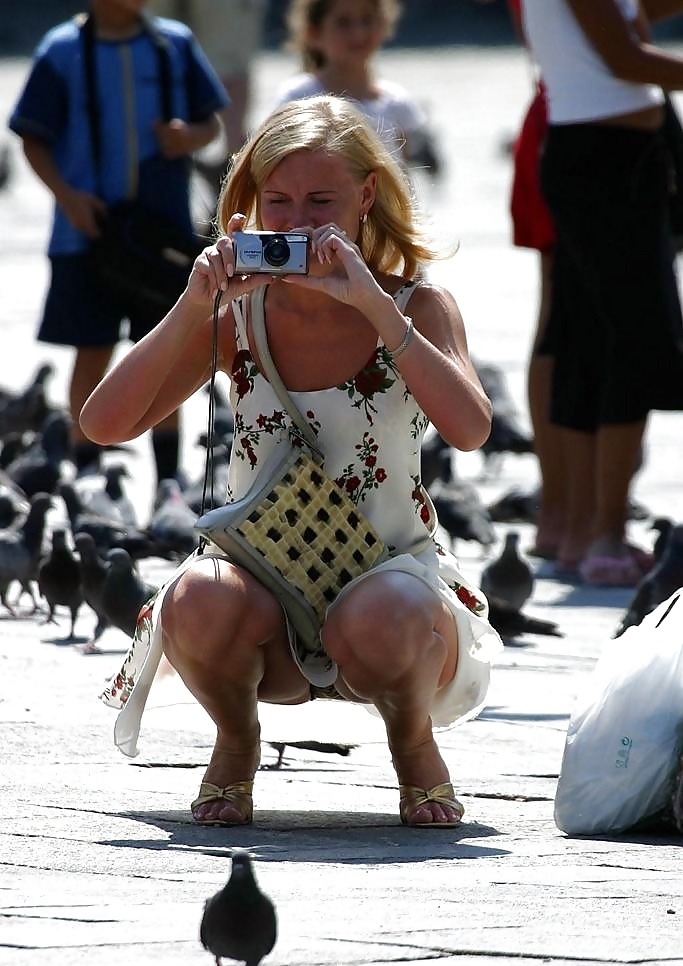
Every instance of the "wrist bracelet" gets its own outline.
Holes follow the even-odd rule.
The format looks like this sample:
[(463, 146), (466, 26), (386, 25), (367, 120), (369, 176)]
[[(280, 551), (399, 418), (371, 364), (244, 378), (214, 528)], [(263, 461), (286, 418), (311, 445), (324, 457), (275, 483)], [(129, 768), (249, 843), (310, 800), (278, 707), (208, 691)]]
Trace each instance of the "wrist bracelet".
[(393, 350), (387, 349), (388, 355), (393, 362), (401, 353), (405, 351), (411, 340), (413, 335), (414, 329), (413, 321), (411, 317), (405, 316), (407, 322), (407, 326), (401, 343)]

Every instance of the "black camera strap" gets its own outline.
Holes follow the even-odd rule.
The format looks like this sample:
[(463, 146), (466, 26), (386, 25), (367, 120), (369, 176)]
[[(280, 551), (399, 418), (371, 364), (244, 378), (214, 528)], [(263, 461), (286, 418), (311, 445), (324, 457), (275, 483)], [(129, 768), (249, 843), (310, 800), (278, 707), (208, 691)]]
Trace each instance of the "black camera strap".
[[(86, 85), (86, 101), (91, 139), (91, 146), (96, 168), (96, 175), (101, 189), (102, 147), (101, 138), (101, 116), (100, 105), (97, 93), (97, 78), (95, 58), (95, 23), (91, 14), (79, 15)], [(157, 53), (158, 72), (162, 119), (167, 122), (173, 118), (172, 93), (172, 69), (168, 40), (156, 28), (152, 21), (143, 14), (141, 18), (144, 29), (153, 42)]]

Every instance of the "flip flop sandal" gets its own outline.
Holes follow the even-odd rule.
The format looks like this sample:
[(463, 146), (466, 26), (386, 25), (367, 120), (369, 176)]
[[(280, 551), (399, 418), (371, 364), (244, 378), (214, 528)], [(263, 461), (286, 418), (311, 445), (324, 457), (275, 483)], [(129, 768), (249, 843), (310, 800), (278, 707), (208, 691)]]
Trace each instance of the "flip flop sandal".
[[(194, 821), (198, 824), (205, 825), (231, 827), (251, 824), (253, 819), (253, 780), (236, 782), (224, 787), (220, 787), (208, 782), (201, 783), (198, 797), (190, 805)], [(240, 817), (233, 820), (207, 819), (195, 817), (195, 810), (199, 805), (222, 800), (234, 808)]]
[[(448, 782), (437, 785), (430, 789), (425, 789), (410, 785), (399, 785), (400, 799), (399, 812), (402, 823), (410, 827), (431, 828), (441, 828), (454, 827), (460, 824), (464, 811), (464, 807), (455, 797), (452, 783)], [(453, 809), (457, 812), (457, 819), (453, 821), (447, 821), (416, 822), (409, 820), (417, 809), (424, 805), (432, 802)]]
[(631, 588), (636, 586), (642, 578), (643, 574), (640, 568), (632, 556), (618, 557), (596, 555), (584, 559), (579, 566), (579, 572), (584, 582), (589, 585), (596, 586)]

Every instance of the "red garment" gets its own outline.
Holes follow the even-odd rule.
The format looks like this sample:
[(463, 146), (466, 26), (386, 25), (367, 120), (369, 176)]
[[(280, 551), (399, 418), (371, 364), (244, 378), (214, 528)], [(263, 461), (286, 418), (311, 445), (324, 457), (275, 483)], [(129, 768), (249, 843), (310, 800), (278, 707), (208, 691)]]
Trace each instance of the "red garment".
[(521, 0), (508, 0), (508, 5), (510, 9), (512, 14), (517, 17), (521, 17)]
[(540, 156), (547, 128), (547, 103), (543, 85), (539, 83), (537, 91), (527, 111), (513, 149), (514, 170), (510, 201), (510, 210), (513, 226), (513, 242), (516, 246), (536, 249), (542, 252), (551, 252), (555, 242), (555, 232), (551, 216), (541, 190), (540, 181)]

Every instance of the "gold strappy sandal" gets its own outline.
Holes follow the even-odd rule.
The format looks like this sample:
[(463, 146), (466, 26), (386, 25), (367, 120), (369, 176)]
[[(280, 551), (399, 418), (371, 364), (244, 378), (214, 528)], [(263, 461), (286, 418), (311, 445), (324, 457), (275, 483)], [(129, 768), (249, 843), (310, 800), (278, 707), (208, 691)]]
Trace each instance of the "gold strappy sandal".
[[(455, 797), (451, 782), (446, 782), (429, 789), (424, 789), (410, 785), (399, 785), (400, 799), (399, 810), (401, 822), (409, 827), (440, 828), (454, 827), (460, 824), (464, 811), (464, 807)], [(448, 822), (437, 821), (427, 822), (411, 822), (410, 818), (418, 808), (431, 802), (456, 810), (458, 814), (457, 820)]]
[[(201, 783), (198, 797), (190, 805), (194, 820), (198, 824), (230, 827), (251, 824), (253, 817), (253, 780), (248, 780), (233, 783), (223, 788), (207, 782)], [(237, 810), (240, 818), (233, 821), (229, 821), (214, 819), (199, 819), (194, 816), (195, 807), (222, 799)]]

